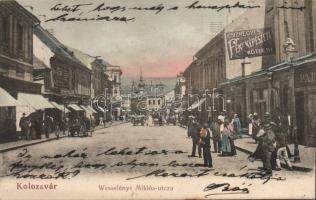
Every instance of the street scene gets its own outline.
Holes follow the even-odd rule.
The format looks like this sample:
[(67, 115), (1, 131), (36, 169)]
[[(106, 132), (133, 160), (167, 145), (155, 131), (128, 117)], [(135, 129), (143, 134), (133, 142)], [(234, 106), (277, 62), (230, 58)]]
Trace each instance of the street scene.
[(164, 0), (106, 1), (60, 0), (55, 2), (34, 0), (0, 0), (0, 199), (285, 199), (315, 199), (316, 115), (316, 1), (310, 0), (284, 1), (212, 0), (190, 1)]
[[(14, 174), (13, 177), (18, 177), (13, 186), (19, 191), (11, 196), (16, 199), (22, 191), (31, 198), (41, 199), (46, 197), (47, 193), (32, 192), (31, 188), (27, 188), (29, 183), (34, 184), (56, 184), (66, 192), (70, 192), (73, 198), (90, 198), (92, 192), (96, 198), (113, 197), (130, 197), (131, 193), (133, 198), (145, 198), (149, 195), (161, 195), (167, 198), (178, 198), (189, 197), (208, 198), (221, 197), (222, 190), (226, 185), (208, 191), (204, 189), (212, 183), (216, 184), (229, 183), (232, 190), (226, 194), (223, 198), (264, 198), (268, 190), (271, 197), (276, 198), (281, 194), (286, 194), (299, 197), (298, 192), (289, 190), (288, 186), (299, 188), (304, 184), (304, 191), (311, 191), (304, 194), (312, 195), (313, 191), (314, 171), (306, 171), (298, 169), (294, 171), (282, 170), (277, 172), (269, 179), (263, 176), (258, 168), (262, 166), (261, 161), (248, 162), (248, 154), (238, 151), (236, 156), (224, 157), (211, 149), (213, 168), (204, 167), (203, 158), (187, 156), (191, 154), (191, 139), (187, 137), (186, 129), (176, 126), (150, 127), (134, 126), (130, 123), (124, 123), (102, 130), (96, 131), (93, 137), (83, 138), (66, 138), (32, 146), (25, 149), (19, 149), (4, 153), (2, 157), (8, 165), (1, 168), (1, 174)], [(72, 194), (73, 184), (80, 183), (85, 182), (85, 189)], [(3, 189), (10, 189), (12, 180), (4, 177)], [(191, 188), (186, 191), (182, 190), (186, 186), (186, 182), (190, 182)], [(49, 176), (56, 177), (50, 180)], [(240, 190), (233, 189), (238, 186)], [(164, 189), (157, 189), (164, 186)], [(33, 176), (38, 178), (31, 178)]]

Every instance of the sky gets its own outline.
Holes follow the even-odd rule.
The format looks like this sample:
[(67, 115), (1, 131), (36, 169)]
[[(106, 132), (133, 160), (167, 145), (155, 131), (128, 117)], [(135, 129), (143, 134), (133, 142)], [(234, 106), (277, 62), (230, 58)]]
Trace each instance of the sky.
[[(219, 12), (215, 10), (199, 9), (186, 9), (185, 7), (195, 2), (194, 0), (95, 0), (49, 0), (17, 0), (21, 5), (25, 7), (41, 20), (41, 26), (52, 31), (55, 37), (68, 46), (75, 48), (94, 56), (100, 56), (104, 59), (112, 64), (121, 66), (123, 72), (123, 76), (130, 77), (138, 77), (141, 69), (144, 77), (174, 77), (180, 72), (184, 70), (192, 61), (193, 55), (209, 41), (227, 22), (228, 16), (233, 19), (241, 14), (246, 9), (232, 9), (230, 13), (225, 9)], [(69, 12), (68, 17), (85, 18), (90, 18), (98, 15), (102, 16), (136, 18), (132, 21), (124, 22), (92, 21), (64, 22), (60, 21), (44, 21), (54, 18), (67, 12), (50, 10), (57, 4), (60, 4), (55, 8), (62, 8), (67, 5), (69, 7), (82, 3), (91, 5), (80, 6), (76, 12)], [(108, 10), (96, 12), (89, 12), (103, 3), (105, 8), (107, 6), (119, 6), (129, 8), (137, 6), (142, 8), (163, 5), (164, 9), (156, 15), (156, 11), (142, 10), (134, 10), (128, 9), (125, 11), (120, 10), (112, 13)], [(199, 0), (200, 5), (220, 5), (233, 4), (237, 1), (225, 0)], [(178, 6), (178, 10), (166, 10)], [(241, 2), (247, 4), (247, 0)]]

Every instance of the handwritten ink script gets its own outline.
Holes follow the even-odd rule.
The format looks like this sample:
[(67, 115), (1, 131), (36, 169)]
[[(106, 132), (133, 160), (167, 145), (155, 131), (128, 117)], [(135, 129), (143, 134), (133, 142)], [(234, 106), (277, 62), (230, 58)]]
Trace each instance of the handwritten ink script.
[[(51, 12), (57, 13), (57, 15), (46, 20), (46, 22), (59, 21), (63, 22), (96, 21), (106, 21), (123, 22), (127, 23), (130, 22), (134, 22), (137, 18), (132, 14), (135, 12), (150, 12), (155, 14), (159, 14), (163, 12), (169, 12), (181, 10), (213, 10), (217, 12), (227, 9), (250, 9), (259, 8), (261, 5), (255, 5), (245, 4), (238, 1), (238, 2), (230, 4), (216, 5), (203, 5), (200, 1), (196, 1), (184, 6), (174, 5), (168, 6), (162, 3), (159, 3), (155, 5), (142, 6), (136, 5), (131, 6), (117, 5), (108, 5), (104, 3), (98, 4), (91, 3), (79, 4), (66, 4), (60, 3), (53, 5), (50, 9)], [(117, 16), (112, 16), (114, 14)]]
[(210, 184), (204, 188), (204, 192), (212, 191), (212, 193), (207, 194), (203, 197), (206, 198), (207, 198), (214, 195), (229, 194), (248, 194), (250, 193), (248, 188), (247, 187), (231, 186), (231, 184), (229, 183), (212, 183)]
[[(82, 173), (98, 172), (103, 174), (112, 173), (113, 170), (120, 174), (120, 170), (129, 170), (130, 172), (125, 179), (127, 181), (136, 179), (147, 178), (177, 178), (181, 179), (186, 178), (217, 177), (225, 177), (225, 183), (210, 183), (203, 189), (204, 197), (207, 198), (217, 195), (236, 194), (249, 194), (251, 184), (247, 183), (238, 186), (229, 182), (229, 180), (237, 179), (254, 180), (262, 180), (262, 184), (266, 184), (271, 181), (285, 181), (286, 178), (279, 176), (266, 176), (264, 172), (256, 169), (249, 169), (245, 166), (241, 167), (238, 173), (226, 172), (220, 172), (220, 170), (216, 170), (203, 167), (203, 165), (193, 162), (181, 162), (177, 160), (170, 160), (161, 163), (156, 160), (157, 156), (172, 157), (172, 155), (186, 156), (188, 152), (180, 150), (163, 149), (157, 150), (144, 146), (135, 148), (126, 147), (122, 148), (114, 147), (105, 148), (97, 152), (89, 153), (88, 148), (80, 149), (73, 149), (66, 152), (53, 154), (45, 154), (34, 156), (27, 148), (18, 153), (13, 162), (9, 163), (6, 176), (14, 177), (18, 179), (38, 179), (57, 180), (72, 179), (79, 176)], [(99, 161), (91, 161), (96, 157), (100, 158)]]
[[(105, 3), (96, 4), (91, 2), (89, 3), (81, 3), (74, 4), (58, 3), (52, 6), (49, 10), (54, 15), (45, 21), (47, 22), (51, 22), (55, 21), (66, 22), (95, 21), (118, 22), (122, 22), (127, 23), (136, 21), (135, 12), (145, 12), (152, 13), (158, 15), (164, 12), (190, 11), (199, 11), (208, 10), (218, 12), (225, 10), (238, 9), (253, 9), (260, 8), (262, 5), (251, 3), (242, 3), (238, 1), (230, 4), (223, 4), (219, 5), (210, 3), (209, 4), (203, 3), (199, 1), (193, 1), (195, 2), (190, 2), (186, 5), (166, 5), (162, 3), (158, 3), (154, 5), (144, 5), (146, 6), (134, 5), (129, 6), (123, 5), (113, 5)], [(281, 5), (271, 7), (267, 9), (266, 13), (268, 13), (275, 9), (286, 9), (303, 11), (307, 7), (298, 5), (291, 5), (286, 1)]]

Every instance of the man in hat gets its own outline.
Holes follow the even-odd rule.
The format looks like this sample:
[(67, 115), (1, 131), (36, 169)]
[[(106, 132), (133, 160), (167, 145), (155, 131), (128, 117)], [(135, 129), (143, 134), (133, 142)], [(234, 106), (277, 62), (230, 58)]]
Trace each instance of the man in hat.
[(191, 135), (192, 141), (192, 152), (190, 156), (188, 157), (197, 157), (195, 156), (196, 152), (196, 148), (198, 149), (198, 153), (200, 158), (202, 157), (201, 154), (201, 147), (199, 143), (200, 135), (200, 127), (198, 122), (196, 121), (198, 120), (193, 119), (192, 124), (191, 133), (190, 137)]
[(261, 122), (259, 118), (257, 113), (256, 112), (253, 114), (252, 127), (252, 137), (256, 142), (257, 144), (258, 140), (256, 137), (259, 132), (261, 124)]
[(211, 127), (213, 143), (214, 147), (214, 152), (216, 153), (220, 153), (221, 151), (221, 139), (220, 126), (222, 122), (221, 120), (217, 119), (217, 120), (215, 119), (212, 123)]
[(263, 162), (263, 167), (265, 171), (266, 175), (271, 176), (272, 174), (272, 169), (271, 162), (272, 154), (275, 150), (276, 146), (275, 134), (273, 129), (277, 125), (273, 122), (269, 122), (271, 123), (266, 123), (264, 126), (264, 130), (262, 140), (262, 144)]
[(30, 138), (30, 134), (29, 136), (30, 130), (29, 131), (30, 125), (30, 121), (26, 115), (27, 114), (23, 113), (19, 123), (20, 129), (21, 127), (22, 137), (25, 137), (26, 140), (29, 140)]
[(202, 128), (200, 132), (200, 140), (199, 142), (203, 149), (203, 153), (204, 165), (205, 167), (209, 167), (209, 168), (213, 167), (212, 163), (212, 159), (210, 151), (211, 146), (210, 141), (210, 132), (209, 127), (207, 123), (204, 123)]

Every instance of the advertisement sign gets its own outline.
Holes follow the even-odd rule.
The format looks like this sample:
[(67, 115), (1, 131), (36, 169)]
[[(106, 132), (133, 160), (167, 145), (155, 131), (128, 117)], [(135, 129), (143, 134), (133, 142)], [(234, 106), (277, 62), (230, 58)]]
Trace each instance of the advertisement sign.
[(226, 38), (227, 46), (229, 54), (229, 59), (232, 60), (237, 59), (241, 59), (247, 57), (255, 57), (272, 54), (275, 52), (274, 40), (273, 39), (272, 32), (271, 28), (266, 28), (262, 29), (258, 29), (246, 30), (231, 32), (226, 32)]

